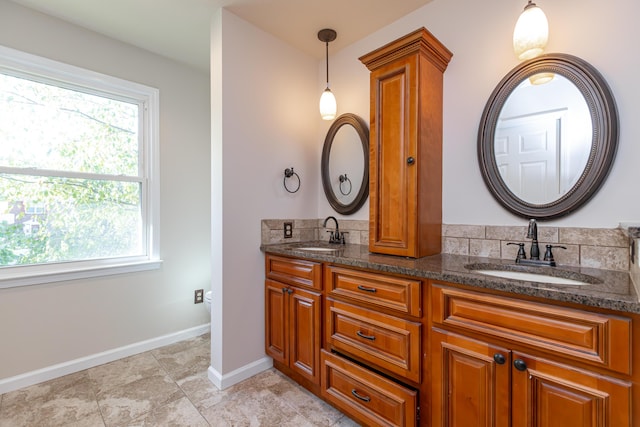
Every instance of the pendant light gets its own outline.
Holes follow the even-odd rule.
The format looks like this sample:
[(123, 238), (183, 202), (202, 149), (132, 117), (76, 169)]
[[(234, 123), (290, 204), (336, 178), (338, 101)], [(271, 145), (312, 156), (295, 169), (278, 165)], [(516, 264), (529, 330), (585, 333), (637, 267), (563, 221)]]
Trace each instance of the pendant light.
[(528, 0), (528, 3), (519, 17), (514, 28), (513, 39), (513, 45), (514, 51), (519, 60), (526, 60), (536, 57), (543, 53), (548, 40), (548, 24), (547, 19), (543, 11), (534, 3), (530, 0)]
[(329, 29), (323, 29), (318, 32), (318, 38), (320, 41), (325, 42), (326, 48), (326, 87), (321, 96), (319, 104), (320, 112), (323, 120), (332, 120), (336, 117), (337, 105), (335, 97), (329, 88), (329, 83), (328, 46), (329, 42), (336, 40), (337, 35), (336, 31)]

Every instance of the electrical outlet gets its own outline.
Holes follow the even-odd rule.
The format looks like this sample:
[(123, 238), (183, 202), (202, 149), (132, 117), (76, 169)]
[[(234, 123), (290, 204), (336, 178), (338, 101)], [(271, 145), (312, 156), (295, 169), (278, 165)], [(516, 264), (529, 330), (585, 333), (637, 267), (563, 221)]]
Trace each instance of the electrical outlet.
[(194, 304), (196, 304), (203, 303), (204, 297), (204, 291), (203, 289), (199, 289), (194, 291)]
[(293, 222), (284, 222), (284, 238), (292, 238), (293, 236)]

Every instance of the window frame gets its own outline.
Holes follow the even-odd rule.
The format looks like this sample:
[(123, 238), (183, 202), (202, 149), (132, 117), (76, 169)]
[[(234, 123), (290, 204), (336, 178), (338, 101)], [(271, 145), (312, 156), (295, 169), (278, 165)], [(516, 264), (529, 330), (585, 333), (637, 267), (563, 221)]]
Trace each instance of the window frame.
[(120, 274), (155, 269), (159, 268), (162, 262), (160, 258), (160, 223), (159, 116), (159, 90), (155, 88), (16, 50), (0, 45), (0, 72), (22, 78), (26, 76), (34, 77), (38, 81), (74, 90), (82, 89), (82, 91), (102, 96), (108, 94), (119, 99), (126, 99), (142, 105), (139, 131), (143, 134), (139, 154), (139, 175), (141, 179), (141, 210), (143, 225), (142, 236), (146, 254), (141, 256), (121, 257), (30, 265), (0, 266), (0, 289), (6, 288)]

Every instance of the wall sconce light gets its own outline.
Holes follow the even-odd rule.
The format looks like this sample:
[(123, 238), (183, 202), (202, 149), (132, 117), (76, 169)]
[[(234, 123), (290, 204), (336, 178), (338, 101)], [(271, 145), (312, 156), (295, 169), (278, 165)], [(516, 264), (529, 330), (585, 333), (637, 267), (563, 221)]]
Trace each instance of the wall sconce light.
[(521, 60), (527, 60), (538, 56), (544, 52), (548, 39), (548, 22), (545, 14), (537, 5), (530, 0), (528, 0), (528, 3), (519, 17), (514, 28), (513, 39), (513, 46), (516, 56)]
[(337, 35), (336, 31), (329, 29), (323, 29), (318, 32), (318, 39), (323, 42), (325, 42), (326, 48), (326, 88), (323, 92), (320, 99), (319, 106), (322, 119), (327, 120), (332, 120), (335, 118), (337, 110), (337, 105), (335, 97), (329, 88), (329, 80), (328, 73), (329, 75), (328, 54), (328, 44), (336, 39)]

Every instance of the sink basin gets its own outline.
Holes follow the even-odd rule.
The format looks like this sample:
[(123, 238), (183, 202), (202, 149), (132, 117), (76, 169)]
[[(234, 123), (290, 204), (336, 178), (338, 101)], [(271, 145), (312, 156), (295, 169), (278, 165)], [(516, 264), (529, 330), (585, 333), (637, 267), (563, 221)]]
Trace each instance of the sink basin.
[(319, 247), (299, 247), (294, 249), (298, 250), (309, 251), (325, 252), (329, 252), (338, 250), (339, 248)]
[(574, 285), (590, 285), (591, 283), (581, 281), (562, 277), (552, 276), (544, 274), (514, 271), (490, 270), (474, 270), (474, 272), (487, 275), (511, 279), (535, 282), (555, 284)]
[(509, 279), (549, 284), (581, 286), (599, 284), (603, 282), (598, 278), (575, 272), (559, 270), (533, 271), (529, 270), (525, 271), (515, 269), (513, 266), (497, 264), (471, 264), (464, 267), (476, 273), (497, 277)]

